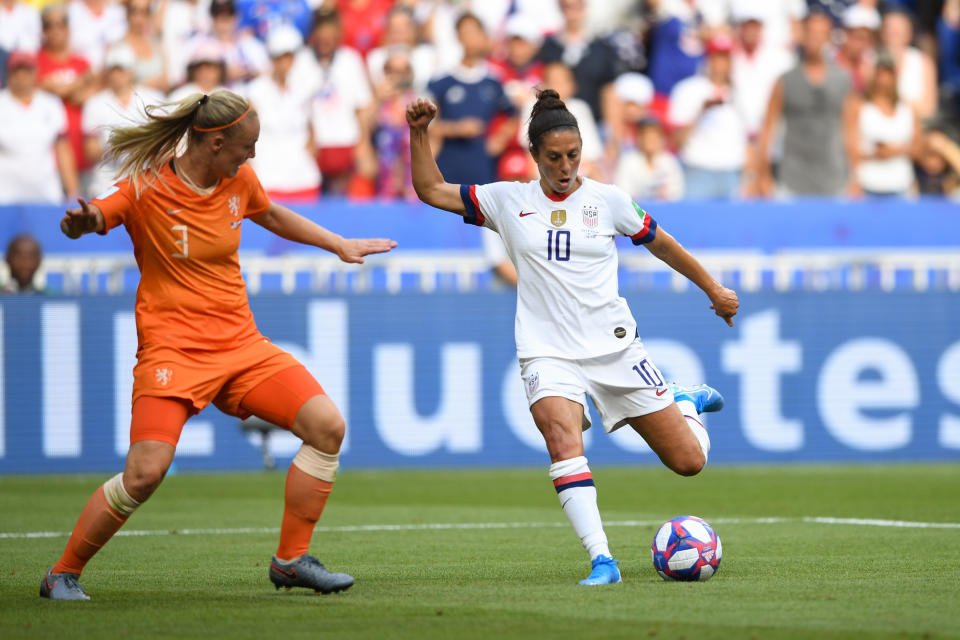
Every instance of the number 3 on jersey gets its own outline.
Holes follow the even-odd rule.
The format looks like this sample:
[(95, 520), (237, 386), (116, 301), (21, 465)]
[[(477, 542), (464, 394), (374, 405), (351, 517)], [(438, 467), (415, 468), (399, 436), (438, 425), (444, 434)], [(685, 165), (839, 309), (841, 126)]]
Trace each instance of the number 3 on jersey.
[(175, 232), (179, 232), (180, 238), (174, 241), (174, 244), (180, 247), (180, 251), (170, 254), (175, 258), (180, 258), (184, 259), (188, 257), (188, 229), (187, 225), (172, 225), (171, 230)]
[(569, 230), (559, 230), (555, 232), (553, 229), (547, 229), (547, 260), (569, 261), (570, 257), (570, 250), (571, 243)]

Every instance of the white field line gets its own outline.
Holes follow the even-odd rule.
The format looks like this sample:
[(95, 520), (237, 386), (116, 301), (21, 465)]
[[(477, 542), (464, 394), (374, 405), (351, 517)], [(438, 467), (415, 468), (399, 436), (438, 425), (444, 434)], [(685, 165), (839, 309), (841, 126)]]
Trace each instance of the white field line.
[[(427, 523), (356, 525), (316, 527), (315, 532), (320, 533), (453, 530), (512, 529), (569, 527), (567, 522), (494, 522), (490, 523)], [(710, 521), (715, 524), (768, 524), (807, 523), (831, 525), (850, 525), (904, 528), (939, 529), (960, 529), (960, 523), (939, 523), (856, 518), (814, 517), (791, 518), (779, 517), (762, 518), (715, 518)], [(258, 528), (242, 527), (238, 528), (199, 528), (148, 530), (120, 530), (116, 536), (220, 535), (273, 534), (280, 532), (278, 527), (264, 527)], [(68, 537), (71, 532), (55, 531), (33, 532), (0, 532), (0, 539), (27, 539)], [(663, 520), (625, 520), (605, 522), (605, 527), (654, 527), (662, 524)]]

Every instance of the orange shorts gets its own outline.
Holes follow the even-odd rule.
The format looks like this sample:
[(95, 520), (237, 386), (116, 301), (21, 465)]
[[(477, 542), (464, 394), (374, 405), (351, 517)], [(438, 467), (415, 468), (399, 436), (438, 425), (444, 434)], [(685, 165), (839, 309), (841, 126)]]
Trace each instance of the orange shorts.
[[(250, 416), (254, 412), (241, 406), (241, 401), (254, 388), (280, 372), (298, 366), (297, 360), (265, 338), (259, 338), (254, 342), (229, 350), (212, 351), (191, 349), (177, 349), (164, 346), (144, 349), (138, 355), (138, 362), (134, 368), (133, 403), (141, 396), (176, 398), (187, 401), (192, 409), (191, 413), (197, 413), (211, 403), (225, 413), (243, 418)], [(302, 374), (294, 381), (299, 390), (312, 391), (311, 396), (323, 392), (322, 387), (303, 369), (310, 380), (304, 380)], [(290, 424), (279, 425), (289, 428)]]

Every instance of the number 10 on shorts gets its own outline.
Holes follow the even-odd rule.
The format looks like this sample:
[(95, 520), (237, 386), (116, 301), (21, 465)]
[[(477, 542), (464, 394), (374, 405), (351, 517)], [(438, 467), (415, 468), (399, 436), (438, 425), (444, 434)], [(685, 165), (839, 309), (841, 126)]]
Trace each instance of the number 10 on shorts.
[(655, 366), (646, 359), (643, 359), (637, 364), (632, 367), (632, 368), (643, 380), (647, 385), (657, 387), (662, 386), (664, 383), (660, 373)]

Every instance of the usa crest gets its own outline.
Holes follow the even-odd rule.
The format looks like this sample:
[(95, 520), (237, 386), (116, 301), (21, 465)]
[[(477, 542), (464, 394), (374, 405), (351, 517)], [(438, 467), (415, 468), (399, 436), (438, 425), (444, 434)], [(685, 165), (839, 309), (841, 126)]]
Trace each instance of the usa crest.
[(551, 224), (556, 227), (562, 227), (566, 222), (567, 217), (565, 210), (552, 210), (550, 217)]
[(584, 205), (582, 209), (582, 217), (584, 226), (591, 229), (595, 229), (598, 224), (598, 206), (594, 205)]
[(527, 394), (529, 398), (535, 393), (538, 387), (539, 383), (539, 373), (537, 372), (527, 378), (526, 381)]

